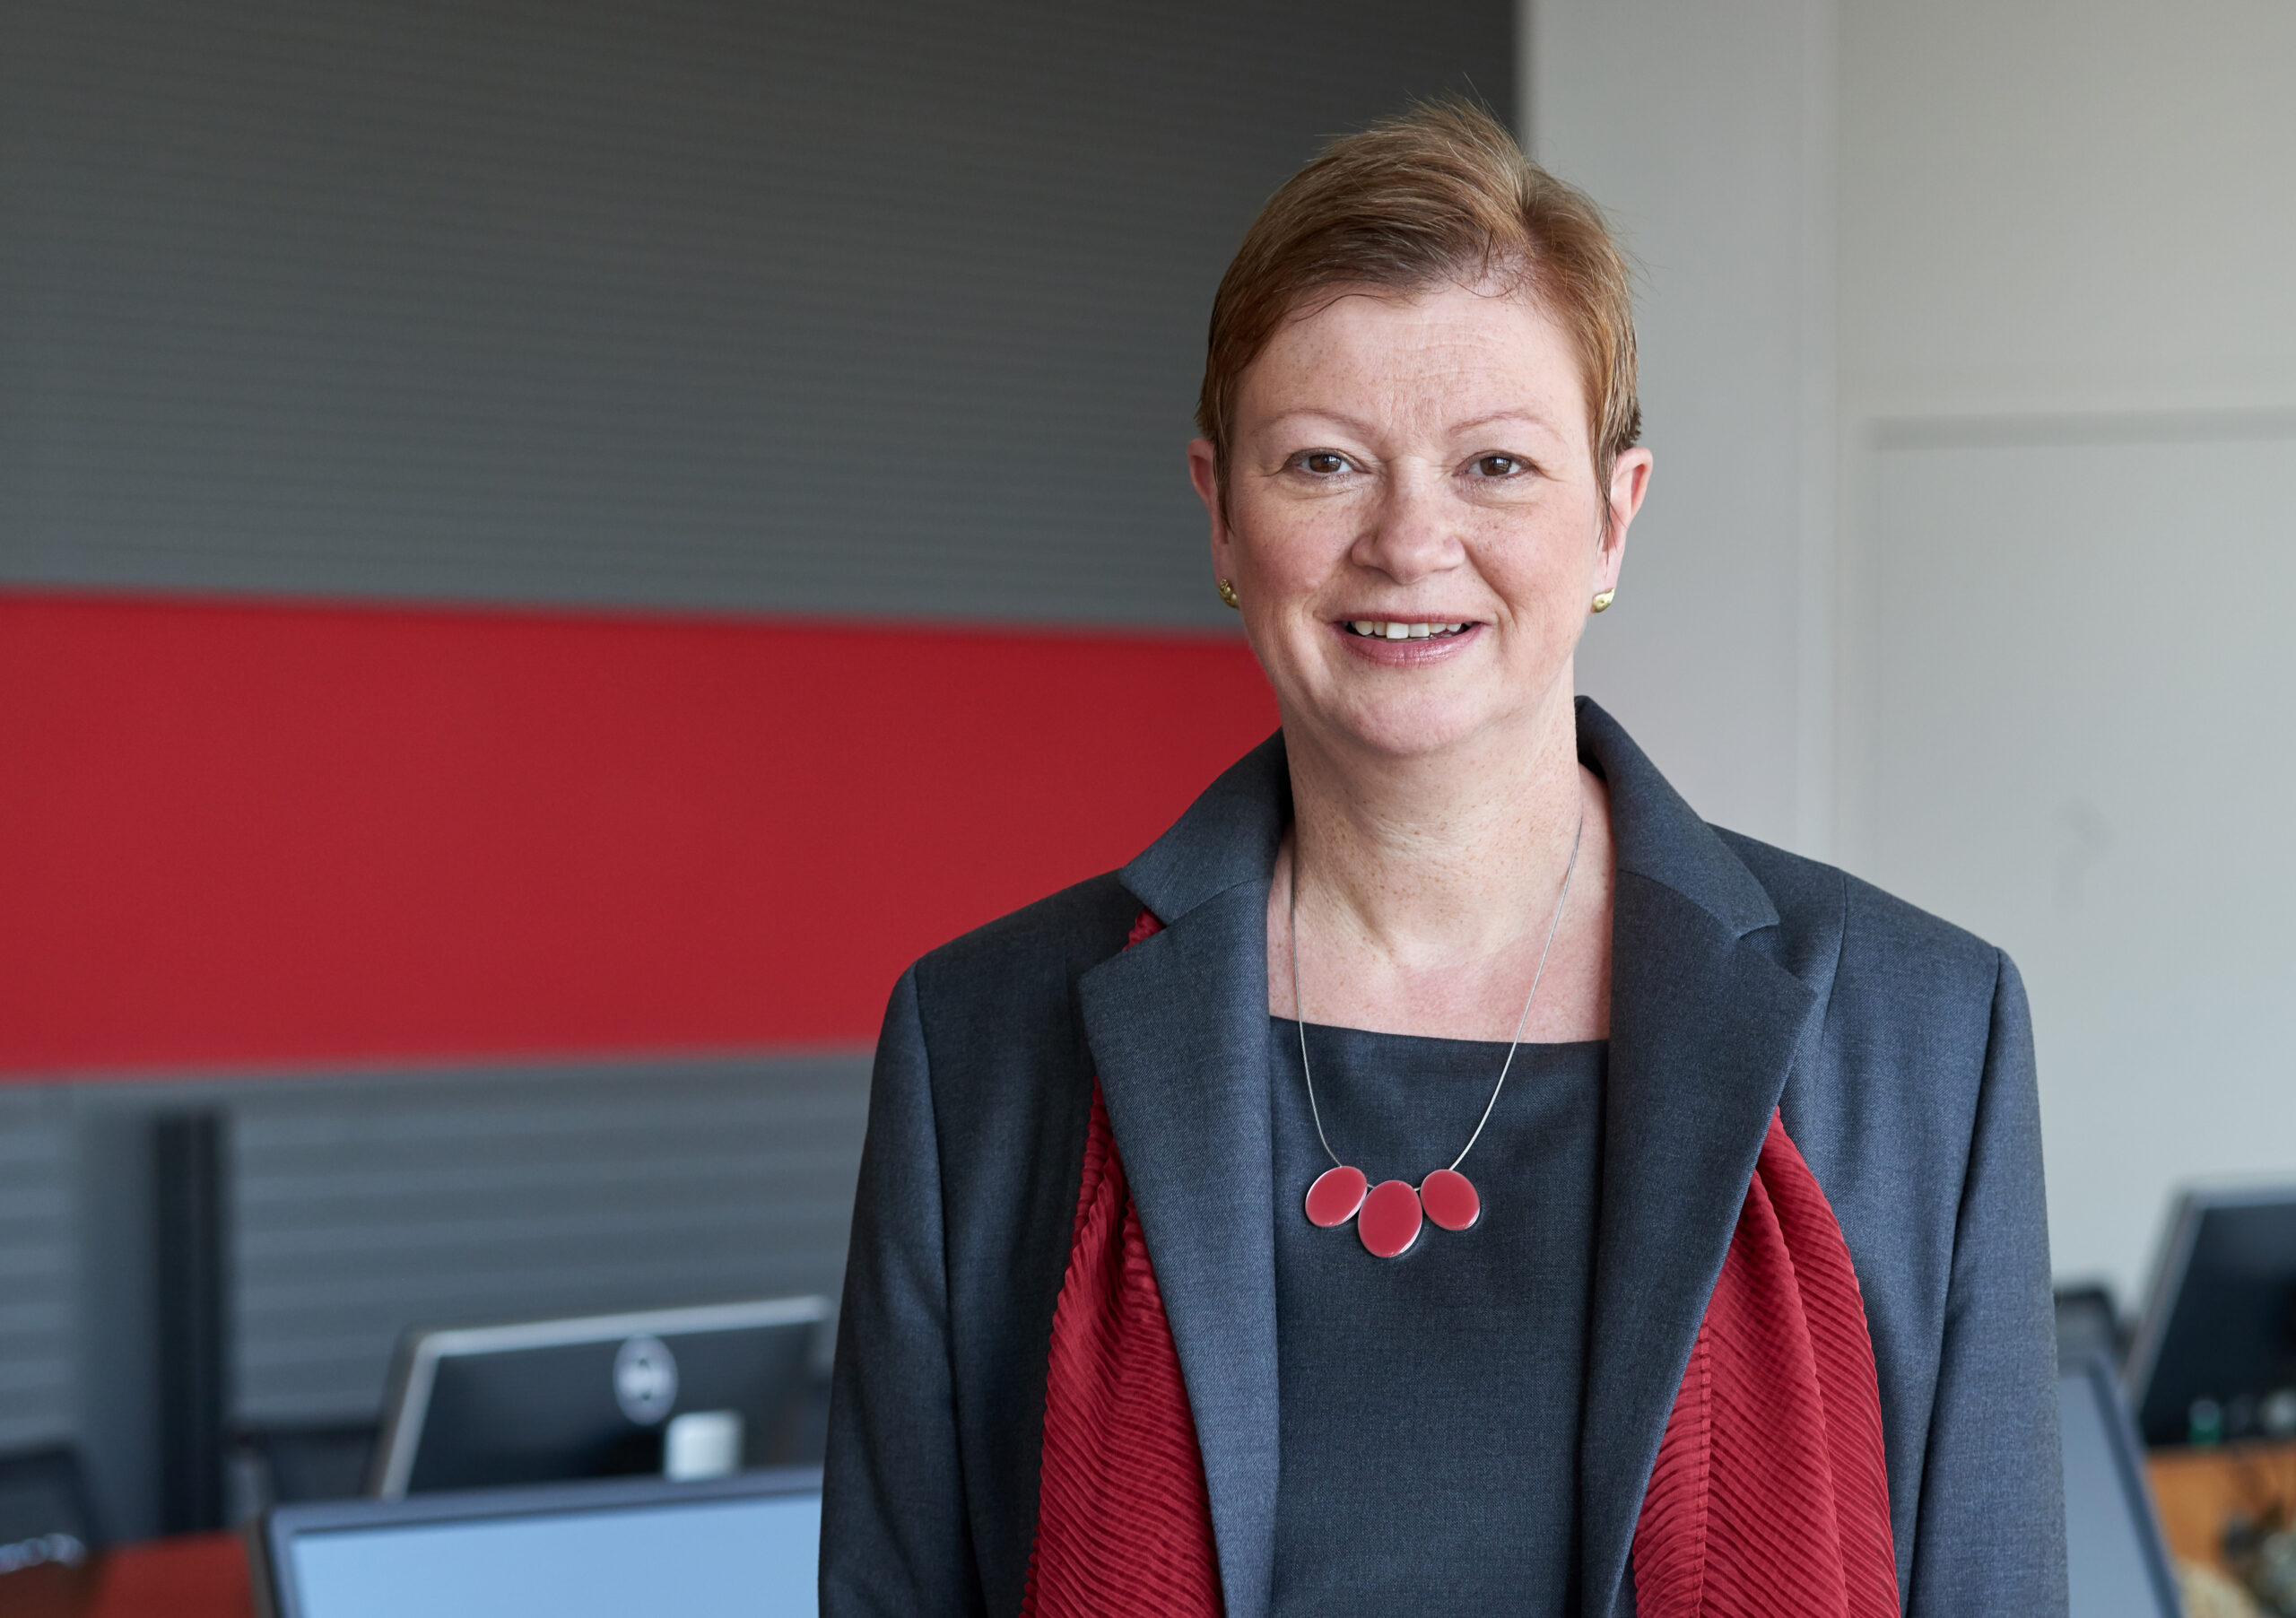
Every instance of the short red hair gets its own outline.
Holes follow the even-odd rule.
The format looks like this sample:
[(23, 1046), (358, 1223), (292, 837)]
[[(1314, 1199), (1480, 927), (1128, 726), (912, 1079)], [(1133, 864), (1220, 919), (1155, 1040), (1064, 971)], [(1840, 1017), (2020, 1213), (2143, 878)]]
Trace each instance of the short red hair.
[(1459, 98), (1427, 102), (1335, 142), (1272, 196), (1247, 233), (1215, 295), (1196, 423), (1213, 448), (1223, 497), (1241, 377), (1283, 324), (1327, 293), (1368, 287), (1410, 294), (1448, 282), (1479, 287), (1500, 282), (1533, 298), (1569, 332), (1579, 357), (1596, 474), (1605, 489), (1613, 463), (1640, 437), (1630, 266), (1595, 203), (1527, 159), (1508, 130), (1485, 109)]

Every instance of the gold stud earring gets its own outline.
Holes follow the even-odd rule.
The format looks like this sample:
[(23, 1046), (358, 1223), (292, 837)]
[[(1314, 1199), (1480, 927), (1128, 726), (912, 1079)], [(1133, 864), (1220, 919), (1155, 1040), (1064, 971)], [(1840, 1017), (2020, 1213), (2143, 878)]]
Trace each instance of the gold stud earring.
[(1217, 581), (1217, 592), (1222, 601), (1231, 609), (1240, 610), (1240, 604), (1232, 581), (1223, 577)]
[(1591, 605), (1591, 611), (1595, 613), (1601, 613), (1612, 605), (1615, 593), (1614, 589), (1607, 589), (1594, 596)]

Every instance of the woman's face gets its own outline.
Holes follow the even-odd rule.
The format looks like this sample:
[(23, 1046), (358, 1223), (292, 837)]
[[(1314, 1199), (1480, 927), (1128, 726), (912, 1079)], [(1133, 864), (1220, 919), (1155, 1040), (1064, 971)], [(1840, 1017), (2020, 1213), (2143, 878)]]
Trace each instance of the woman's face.
[(1572, 656), (1595, 595), (1615, 585), (1627, 529), (1641, 499), (1651, 459), (1645, 449), (1622, 455), (1606, 490), (1596, 485), (1578, 362), (1568, 335), (1531, 300), (1448, 286), (1417, 296), (1350, 293), (1283, 327), (1240, 379), (1224, 517), (1207, 440), (1190, 445), (1191, 475), (1211, 514), (1216, 576), (1233, 580), (1251, 645), (1276, 689), (1288, 726), (1306, 725), (1331, 744), (1401, 757), (1429, 754), (1529, 724), (1572, 693)]

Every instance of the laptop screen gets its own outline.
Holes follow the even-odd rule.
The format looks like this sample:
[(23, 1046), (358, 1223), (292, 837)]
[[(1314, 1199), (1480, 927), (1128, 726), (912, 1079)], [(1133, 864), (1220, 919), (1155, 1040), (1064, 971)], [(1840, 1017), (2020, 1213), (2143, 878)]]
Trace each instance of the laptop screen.
[(282, 1609), (301, 1618), (498, 1618), (515, 1612), (548, 1613), (554, 1618), (624, 1618), (635, 1613), (673, 1613), (691, 1618), (738, 1614), (761, 1618), (815, 1614), (821, 1497), (811, 1492), (722, 1498), (631, 1501), (433, 1520), (394, 1520), (308, 1525), (281, 1544)]

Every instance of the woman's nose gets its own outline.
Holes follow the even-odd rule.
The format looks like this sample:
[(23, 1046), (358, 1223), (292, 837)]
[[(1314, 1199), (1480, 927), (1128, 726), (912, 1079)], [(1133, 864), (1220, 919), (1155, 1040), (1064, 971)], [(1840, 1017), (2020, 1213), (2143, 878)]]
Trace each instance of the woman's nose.
[(1457, 513), (1448, 509), (1439, 478), (1407, 469), (1392, 474), (1380, 498), (1367, 514), (1369, 520), (1352, 547), (1352, 560), (1400, 583), (1410, 583), (1458, 565), (1465, 553), (1456, 524)]

